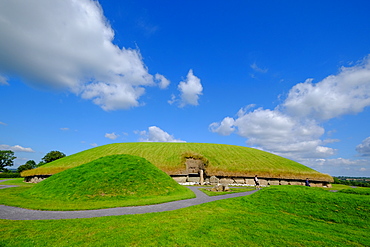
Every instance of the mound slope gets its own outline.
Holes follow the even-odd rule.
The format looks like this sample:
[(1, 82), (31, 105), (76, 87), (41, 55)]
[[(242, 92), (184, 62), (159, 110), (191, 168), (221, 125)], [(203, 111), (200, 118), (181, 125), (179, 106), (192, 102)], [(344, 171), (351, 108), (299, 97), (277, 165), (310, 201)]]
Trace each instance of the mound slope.
[(130, 155), (113, 155), (106, 156), (74, 168), (63, 171), (35, 185), (34, 187), (27, 191), (27, 195), (46, 199), (69, 200), (81, 200), (92, 199), (96, 200), (117, 199), (128, 199), (164, 196), (171, 196), (189, 192), (187, 188), (182, 186), (175, 182), (172, 178), (145, 159), (144, 158)]
[(118, 143), (101, 146), (68, 156), (45, 165), (39, 168), (22, 172), (22, 176), (47, 175), (52, 175), (64, 170), (78, 166), (104, 156), (116, 154), (128, 154), (143, 157), (160, 169), (170, 175), (183, 174), (186, 169), (184, 155), (189, 154), (202, 158), (207, 161), (207, 175), (224, 176), (253, 176), (257, 174), (261, 177), (292, 179), (304, 179), (308, 177), (313, 180), (332, 182), (332, 177), (326, 174), (320, 173), (310, 168), (291, 160), (263, 151), (251, 148), (238, 146), (219, 144), (191, 143), (142, 143)]

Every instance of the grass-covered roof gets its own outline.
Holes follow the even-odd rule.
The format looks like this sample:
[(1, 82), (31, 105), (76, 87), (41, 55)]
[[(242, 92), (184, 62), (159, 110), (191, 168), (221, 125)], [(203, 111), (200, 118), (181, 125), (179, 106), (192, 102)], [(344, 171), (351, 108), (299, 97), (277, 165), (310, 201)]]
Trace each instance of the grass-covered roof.
[(274, 178), (297, 179), (304, 179), (308, 177), (312, 180), (325, 181), (332, 182), (332, 177), (326, 174), (320, 173), (310, 168), (291, 160), (266, 152), (256, 149), (238, 146), (219, 144), (193, 143), (163, 143), (141, 142), (139, 143), (118, 143), (101, 146), (80, 152), (60, 159), (33, 170), (24, 171), (21, 176), (48, 175), (52, 175), (70, 168), (76, 167), (104, 156), (119, 154), (128, 154), (143, 157), (160, 169), (170, 175), (183, 174), (186, 172), (185, 161), (185, 157), (195, 157), (204, 160), (207, 164), (206, 171), (207, 175), (226, 176), (234, 177), (239, 176), (253, 176), (257, 174), (261, 177)]

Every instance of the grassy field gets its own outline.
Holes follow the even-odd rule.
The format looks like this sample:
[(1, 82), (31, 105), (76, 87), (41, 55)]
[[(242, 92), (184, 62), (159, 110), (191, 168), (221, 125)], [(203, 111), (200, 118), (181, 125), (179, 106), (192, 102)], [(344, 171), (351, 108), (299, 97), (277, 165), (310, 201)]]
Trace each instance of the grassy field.
[(18, 183), (21, 186), (12, 190), (0, 190), (0, 204), (33, 209), (52, 210), (74, 210), (106, 208), (154, 204), (191, 198), (195, 197), (194, 193), (187, 188), (180, 185), (165, 173), (143, 158), (129, 155), (112, 155), (100, 158), (80, 166), (63, 171), (37, 184), (33, 185)]
[(230, 190), (228, 191), (210, 191), (211, 187), (207, 187), (209, 188), (201, 188), (200, 190), (209, 196), (215, 196), (227, 194), (230, 194), (244, 192), (255, 190), (255, 187), (251, 187), (245, 188), (246, 187), (238, 188), (230, 188)]
[(22, 176), (42, 175), (51, 175), (67, 169), (81, 165), (107, 155), (120, 154), (127, 154), (139, 156), (146, 159), (163, 171), (169, 174), (181, 174), (185, 172), (185, 156), (189, 155), (200, 157), (208, 163), (206, 170), (208, 175), (239, 176), (253, 176), (257, 173), (260, 177), (281, 178), (297, 178), (304, 179), (308, 177), (312, 180), (332, 181), (331, 176), (320, 173), (312, 169), (293, 161), (270, 153), (255, 149), (237, 146), (217, 144), (191, 143), (145, 143), (120, 143), (105, 145), (80, 152), (55, 161), (36, 169), (26, 171), (22, 173)]
[[(168, 212), (84, 219), (20, 221), (0, 220), (0, 246), (171, 246), (299, 246), (369, 246), (370, 240), (370, 212), (369, 195), (332, 192), (317, 188), (312, 188), (300, 186), (273, 186), (261, 190), (249, 196), (217, 201)], [(14, 184), (21, 183), (17, 180)], [(17, 188), (3, 189), (12, 190)]]

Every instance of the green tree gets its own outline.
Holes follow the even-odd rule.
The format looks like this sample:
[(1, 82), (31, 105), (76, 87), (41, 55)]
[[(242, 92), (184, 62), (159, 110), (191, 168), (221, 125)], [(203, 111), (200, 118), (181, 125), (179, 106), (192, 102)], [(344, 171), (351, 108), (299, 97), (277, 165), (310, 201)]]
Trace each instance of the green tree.
[(17, 158), (14, 156), (14, 152), (10, 150), (0, 150), (0, 171), (7, 171), (6, 166), (12, 166), (14, 165), (13, 160)]
[(37, 166), (35, 161), (34, 160), (30, 160), (25, 163), (25, 164), (18, 167), (17, 172), (20, 173), (23, 171), (33, 169)]
[(29, 160), (24, 164), (28, 165), (32, 167), (33, 168), (31, 169), (36, 168), (37, 165), (35, 161), (33, 160)]
[(43, 157), (41, 162), (40, 162), (38, 166), (40, 166), (40, 163), (42, 162), (46, 163), (45, 164), (64, 157), (67, 156), (63, 153), (59, 151), (52, 151), (48, 153)]
[(37, 165), (36, 167), (39, 167), (45, 165), (46, 163), (42, 161), (40, 161)]

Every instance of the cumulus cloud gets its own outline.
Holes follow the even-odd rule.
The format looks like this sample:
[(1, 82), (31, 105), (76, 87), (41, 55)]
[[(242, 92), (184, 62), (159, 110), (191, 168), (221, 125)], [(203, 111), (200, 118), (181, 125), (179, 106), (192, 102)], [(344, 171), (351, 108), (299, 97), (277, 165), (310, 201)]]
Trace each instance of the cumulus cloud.
[[(87, 0), (74, 1), (70, 0), (59, 0), (51, 1), (45, 0), (31, 1), (13, 0), (13, 1), (0, 1), (0, 32), (5, 33), (0, 44), (0, 74), (19, 75), (29, 84), (35, 87), (43, 87), (68, 90), (86, 99), (91, 100), (105, 110), (126, 109), (140, 105), (139, 99), (145, 92), (145, 87), (156, 85), (152, 75), (148, 71), (138, 50), (121, 48), (112, 43), (114, 36), (114, 32), (103, 14), (103, 10), (97, 1)], [(169, 83), (163, 76), (156, 74), (158, 85), (161, 89)], [(2, 84), (8, 84), (4, 76), (0, 80)]]
[(366, 107), (370, 105), (370, 55), (353, 67), (342, 67), (340, 71), (337, 75), (331, 75), (319, 82), (315, 84), (312, 79), (307, 79), (304, 83), (300, 83), (296, 85), (290, 90), (287, 98), (282, 106), (285, 107), (285, 110), (292, 115), (302, 117), (309, 117), (322, 120), (327, 120), (347, 114), (355, 114), (361, 112)]
[(268, 151), (280, 155), (294, 159), (303, 158), (324, 158), (335, 154), (336, 150), (322, 145), (329, 143), (337, 140), (321, 140), (320, 137), (324, 134), (325, 130), (314, 119), (301, 119), (293, 117), (276, 109), (273, 110), (260, 108), (253, 110), (245, 111), (245, 109), (241, 109), (235, 118), (227, 117), (222, 120), (221, 123), (212, 123), (210, 126), (211, 131), (223, 135), (228, 135), (235, 131), (240, 136), (245, 137), (248, 145)]
[(370, 162), (366, 159), (351, 159), (337, 158), (335, 159), (298, 159), (297, 161), (301, 163), (314, 169), (319, 170), (324, 173), (328, 173), (333, 176), (340, 176), (345, 175), (350, 173), (353, 176), (368, 176), (366, 172), (370, 171)]
[(315, 121), (306, 119), (307, 120), (298, 120), (277, 110), (272, 110), (259, 108), (253, 111), (247, 112), (239, 116), (235, 121), (234, 125), (238, 130), (238, 134), (243, 137), (247, 138), (247, 143), (252, 146), (256, 146), (269, 151), (285, 156), (289, 156), (293, 158), (302, 157), (326, 157), (334, 154), (336, 150), (322, 146), (323, 142), (319, 138), (324, 133), (324, 129), (318, 125)]
[(363, 140), (361, 144), (360, 144), (356, 147), (356, 151), (364, 156), (370, 156), (370, 137), (368, 137), (364, 140)]
[(190, 69), (187, 76), (186, 80), (179, 83), (178, 88), (180, 92), (180, 102), (179, 107), (183, 107), (187, 105), (198, 105), (199, 96), (202, 95), (203, 88), (201, 82), (201, 81), (198, 77), (193, 74), (193, 70)]
[(219, 123), (215, 122), (213, 123), (209, 126), (211, 131), (215, 133), (217, 133), (224, 136), (229, 135), (235, 131), (235, 129), (234, 125), (235, 121), (234, 119), (230, 117), (226, 117)]
[(105, 137), (110, 139), (113, 140), (117, 139), (119, 136), (120, 135), (116, 134), (114, 132), (112, 133), (107, 133), (106, 132)]
[(10, 150), (14, 152), (36, 152), (31, 148), (25, 148), (19, 145), (12, 146), (4, 144), (1, 144), (0, 147), (1, 150)]
[(157, 81), (159, 86), (161, 89), (165, 89), (169, 86), (170, 82), (169, 80), (164, 77), (164, 76), (157, 73), (155, 76), (155, 80)]
[(144, 142), (187, 142), (179, 139), (176, 139), (171, 135), (156, 126), (152, 126), (148, 128), (148, 131), (140, 131), (139, 134), (144, 138), (140, 138), (139, 141)]
[(176, 96), (173, 94), (171, 95), (171, 99), (167, 101), (170, 105), (174, 104), (177, 100)]
[[(252, 110), (252, 105), (240, 109), (235, 118), (227, 117), (220, 122), (215, 122), (210, 124), (210, 130), (221, 135), (228, 135), (234, 132), (241, 136), (246, 138), (247, 144), (268, 151), (293, 159), (326, 158), (335, 154), (336, 150), (324, 145), (340, 140), (334, 139), (321, 140), (325, 131), (321, 124), (327, 120), (347, 114), (355, 114), (361, 112), (366, 107), (370, 105), (370, 55), (352, 67), (341, 68), (338, 74), (329, 76), (315, 84), (311, 78), (294, 86), (289, 92), (284, 102), (273, 110), (260, 108)], [(357, 151), (365, 155), (370, 154), (369, 147), (370, 137), (357, 147)], [(253, 66), (256, 70), (259, 67)]]

